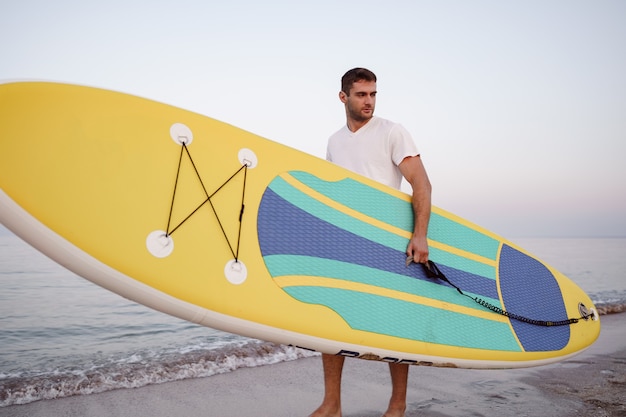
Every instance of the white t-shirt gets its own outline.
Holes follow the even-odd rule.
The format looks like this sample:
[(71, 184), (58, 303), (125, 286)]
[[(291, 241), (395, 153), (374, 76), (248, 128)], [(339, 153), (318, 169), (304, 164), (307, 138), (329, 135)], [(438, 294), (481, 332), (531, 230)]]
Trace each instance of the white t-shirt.
[(406, 157), (419, 155), (419, 152), (409, 132), (401, 125), (379, 117), (373, 117), (369, 122), (355, 132), (351, 132), (347, 126), (343, 127), (329, 138), (327, 149), (327, 160), (389, 186), (399, 189), (403, 178), (398, 166)]

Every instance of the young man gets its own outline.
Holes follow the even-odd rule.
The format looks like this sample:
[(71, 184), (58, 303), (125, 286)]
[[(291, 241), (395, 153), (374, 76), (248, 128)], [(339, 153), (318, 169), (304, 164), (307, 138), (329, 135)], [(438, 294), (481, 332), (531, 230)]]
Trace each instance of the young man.
[[(377, 90), (375, 73), (363, 68), (353, 68), (342, 77), (342, 85), (339, 97), (345, 107), (347, 124), (329, 138), (327, 152), (328, 160), (377, 181), (399, 189), (403, 176), (412, 187), (412, 202), (414, 210), (414, 230), (406, 250), (407, 255), (413, 257), (414, 261), (424, 263), (428, 261), (427, 229), (430, 216), (431, 202), (431, 185), (417, 149), (409, 133), (400, 125), (378, 117), (374, 117)], [(309, 417), (341, 417), (341, 378), (344, 361), (344, 356), (322, 354), (324, 374), (325, 393), (322, 405)], [(408, 365), (394, 364), (389, 364), (392, 383), (392, 393), (388, 408), (383, 417), (401, 417), (405, 415), (408, 374)]]

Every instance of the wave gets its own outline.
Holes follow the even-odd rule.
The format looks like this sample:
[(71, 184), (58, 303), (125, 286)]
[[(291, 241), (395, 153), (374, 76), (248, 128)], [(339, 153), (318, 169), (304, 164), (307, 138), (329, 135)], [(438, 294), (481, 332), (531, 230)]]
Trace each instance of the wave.
[[(180, 380), (204, 377), (230, 372), (240, 368), (254, 367), (294, 360), (317, 355), (317, 353), (298, 348), (250, 339), (244, 339), (237, 342), (231, 342), (220, 347), (188, 346), (182, 348), (141, 351), (91, 359), (86, 362), (78, 360), (70, 367), (62, 366), (62, 369), (35, 370), (9, 373), (0, 373), (0, 407), (25, 404), (41, 400), (61, 398), (76, 395), (85, 395), (125, 388), (138, 388), (148, 385)], [(626, 302), (621, 299), (596, 303), (596, 309), (600, 315), (616, 314), (626, 312)]]
[(622, 313), (626, 313), (626, 302), (622, 301), (607, 301), (609, 302), (596, 303), (595, 306), (597, 311), (599, 315), (605, 315)]
[(167, 352), (147, 351), (126, 356), (110, 358), (102, 363), (94, 363), (78, 368), (8, 375), (0, 375), (0, 407), (24, 404), (40, 400), (61, 398), (76, 395), (84, 395), (98, 393), (121, 388), (136, 388), (148, 385), (193, 378), (205, 377), (233, 371), (240, 368), (262, 366), (316, 355), (316, 353), (293, 347), (253, 340), (216, 349)]

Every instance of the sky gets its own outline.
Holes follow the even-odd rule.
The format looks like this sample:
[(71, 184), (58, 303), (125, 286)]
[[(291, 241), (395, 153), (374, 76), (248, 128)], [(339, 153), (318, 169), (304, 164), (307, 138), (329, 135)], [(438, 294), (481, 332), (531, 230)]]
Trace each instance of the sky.
[(0, 82), (31, 80), (53, 81), (93, 86), (133, 94), (204, 114), (289, 146), (323, 158), (328, 136), (345, 124), (344, 108), (338, 98), (341, 75), (356, 66), (372, 69), (379, 76), (376, 115), (401, 123), (409, 130), (419, 148), (433, 186), (433, 204), (507, 237), (553, 237), (626, 236), (626, 121), (626, 0), (430, 0), (340, 1), (146, 0), (72, 1), (0, 0)]

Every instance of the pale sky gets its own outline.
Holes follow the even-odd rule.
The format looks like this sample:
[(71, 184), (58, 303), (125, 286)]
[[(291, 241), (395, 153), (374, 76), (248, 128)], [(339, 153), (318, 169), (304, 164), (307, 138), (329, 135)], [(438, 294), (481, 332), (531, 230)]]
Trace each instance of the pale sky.
[(319, 1), (158, 0), (88, 1), (0, 0), (0, 82), (23, 80), (57, 81), (105, 88), (141, 96), (210, 116), (273, 140), (323, 158), (328, 136), (345, 124), (345, 114), (338, 97), (340, 75), (352, 67), (364, 66), (378, 74), (377, 115), (402, 123), (414, 136), (434, 187), (432, 203), (507, 237), (626, 236), (626, 129), (626, 0), (491, 0)]

